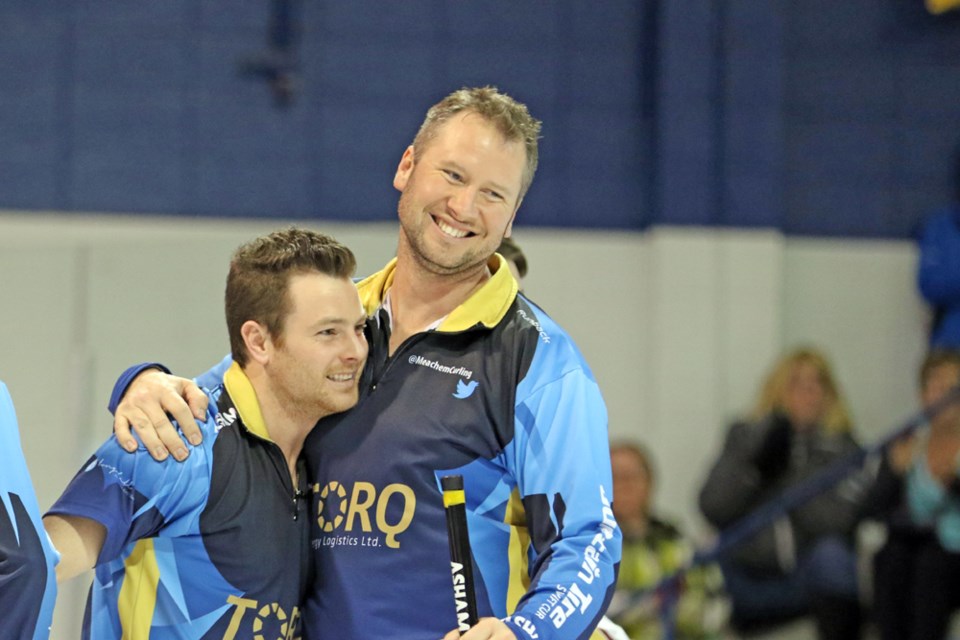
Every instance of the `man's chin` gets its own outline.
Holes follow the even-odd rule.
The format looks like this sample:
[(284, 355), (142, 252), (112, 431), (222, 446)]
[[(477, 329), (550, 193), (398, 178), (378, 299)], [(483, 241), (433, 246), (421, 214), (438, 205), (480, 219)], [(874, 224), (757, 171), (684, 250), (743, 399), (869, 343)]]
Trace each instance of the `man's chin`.
[(441, 253), (436, 253), (429, 256), (419, 255), (418, 260), (423, 267), (428, 271), (436, 275), (444, 276), (448, 276), (466, 273), (472, 270), (478, 270), (486, 265), (488, 258), (481, 258), (475, 255), (460, 256), (452, 260), (450, 255)]
[(355, 392), (351, 394), (346, 394), (341, 398), (337, 398), (335, 402), (331, 403), (330, 409), (332, 414), (338, 414), (349, 410), (356, 406), (358, 402), (358, 393)]

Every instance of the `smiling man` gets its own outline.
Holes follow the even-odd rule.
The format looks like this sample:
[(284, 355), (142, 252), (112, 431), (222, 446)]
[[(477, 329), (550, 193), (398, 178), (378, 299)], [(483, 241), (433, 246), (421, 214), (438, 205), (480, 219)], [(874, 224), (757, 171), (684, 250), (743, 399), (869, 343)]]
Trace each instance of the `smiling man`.
[(307, 480), (300, 455), (304, 440), (320, 418), (351, 408), (358, 400), (358, 382), (368, 351), (363, 332), (366, 318), (351, 278), (356, 262), (350, 250), (325, 235), (294, 228), (261, 237), (237, 250), (232, 260), (224, 299), (233, 360), (221, 383), (205, 392), (210, 406), (201, 428), (205, 441), (184, 464), (154, 462), (142, 448), (130, 457), (109, 440), (91, 457), (43, 521), (62, 559), (56, 570), (59, 581), (97, 565), (84, 637), (269, 638), (298, 637), (300, 611), (310, 582), (310, 521), (306, 499)]
[[(440, 477), (453, 473), (463, 475), (480, 621), (463, 639), (576, 639), (590, 637), (612, 593), (620, 550), (620, 534), (613, 517), (606, 409), (593, 375), (570, 338), (552, 319), (521, 294), (502, 257), (493, 253), (510, 229), (537, 167), (540, 124), (520, 103), (490, 87), (458, 90), (431, 108), (413, 142), (402, 155), (392, 183), (401, 192), (398, 209), (400, 230), (396, 260), (357, 285), (369, 322), (370, 361), (364, 372), (358, 408), (321, 422), (304, 445), (314, 489), (313, 543), (316, 577), (304, 613), (305, 637), (437, 639), (457, 625)], [(163, 416), (166, 410), (181, 418), (187, 434), (195, 436), (184, 394), (197, 412), (204, 403), (191, 382), (152, 371), (138, 376), (117, 412), (117, 435), (126, 446), (136, 446), (128, 425), (134, 424), (150, 449), (165, 443), (179, 460), (188, 452)], [(130, 369), (118, 385), (119, 393), (146, 365)]]

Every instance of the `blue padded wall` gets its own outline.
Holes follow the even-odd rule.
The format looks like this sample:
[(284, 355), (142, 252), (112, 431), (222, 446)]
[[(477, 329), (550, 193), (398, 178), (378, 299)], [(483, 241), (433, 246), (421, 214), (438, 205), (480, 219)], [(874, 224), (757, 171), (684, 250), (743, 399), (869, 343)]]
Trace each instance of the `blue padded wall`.
[(522, 223), (530, 225), (640, 227), (641, 134), (638, 130), (640, 4), (625, 0), (597, 3), (455, 3), (442, 0), (303, 2), (299, 52), (301, 71), (299, 90), (292, 108), (277, 109), (265, 81), (239, 76), (238, 62), (265, 50), (270, 3), (169, 0), (160, 3), (9, 1), (0, 10), (5, 36), (0, 42), (0, 128), (6, 152), (0, 158), (0, 208), (169, 213), (188, 215), (309, 217), (359, 221), (393, 219), (397, 200), (390, 180), (428, 105), (463, 85), (494, 84), (527, 103), (544, 122), (541, 172), (522, 210)]
[(460, 85), (494, 84), (527, 103), (544, 124), (540, 171), (521, 211), (519, 225), (642, 229), (652, 224), (772, 227), (794, 234), (908, 238), (921, 214), (951, 198), (951, 154), (960, 133), (960, 18), (927, 16), (920, 0), (693, 0), (678, 4), (662, 0), (453, 2), (446, 0), (303, 2), (299, 36), (300, 73), (294, 105), (278, 109), (264, 80), (240, 76), (238, 63), (266, 50), (270, 0), (168, 0), (157, 2), (7, 0), (0, 7), (0, 142), (0, 208), (376, 221), (394, 219), (397, 199), (390, 182), (397, 162), (429, 105)]

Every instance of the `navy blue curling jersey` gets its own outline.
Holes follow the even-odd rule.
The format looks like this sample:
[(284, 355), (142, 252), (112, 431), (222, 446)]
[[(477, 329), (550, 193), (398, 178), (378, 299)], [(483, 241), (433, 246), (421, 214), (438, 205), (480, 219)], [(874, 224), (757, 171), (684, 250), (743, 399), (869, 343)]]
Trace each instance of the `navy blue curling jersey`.
[(395, 262), (357, 285), (370, 322), (370, 352), (357, 409), (323, 420), (308, 439), (305, 449), (313, 487), (315, 518), (312, 544), (317, 574), (304, 614), (305, 635), (312, 637), (436, 640), (457, 625), (440, 477), (451, 473), (463, 474), (480, 615), (505, 618), (519, 639), (589, 638), (613, 591), (620, 554), (620, 533), (613, 518), (606, 410), (593, 375), (568, 335), (541, 310), (517, 292), (517, 285), (500, 257), (493, 256), (491, 279), (431, 331), (415, 334), (388, 356), (389, 316), (381, 304), (392, 281)]
[(102, 523), (108, 532), (95, 571), (84, 637), (152, 639), (195, 638), (234, 640), (298, 639), (300, 608), (309, 579), (309, 519), (302, 486), (295, 489), (284, 455), (267, 432), (252, 384), (236, 363), (226, 373), (223, 385), (207, 392), (210, 400), (206, 422), (200, 426), (205, 439), (182, 464), (170, 458), (159, 464), (142, 447), (130, 455), (112, 438), (102, 445), (71, 482), (50, 513), (85, 517)]

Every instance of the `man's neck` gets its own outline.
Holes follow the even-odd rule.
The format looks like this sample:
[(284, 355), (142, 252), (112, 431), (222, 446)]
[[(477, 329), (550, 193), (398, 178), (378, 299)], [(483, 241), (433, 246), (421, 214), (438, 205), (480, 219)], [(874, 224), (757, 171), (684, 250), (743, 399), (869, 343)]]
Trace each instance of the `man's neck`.
[(399, 252), (390, 297), (392, 324), (390, 342), (390, 355), (409, 337), (426, 329), (449, 314), (464, 302), (491, 277), (487, 264), (482, 264), (467, 272), (450, 275), (432, 274), (411, 257)]
[(294, 403), (285, 400), (276, 393), (263, 373), (247, 371), (248, 376), (255, 391), (265, 426), (271, 440), (279, 446), (284, 455), (292, 479), (296, 487), (296, 464), (307, 436), (319, 420), (317, 416), (297, 410)]

